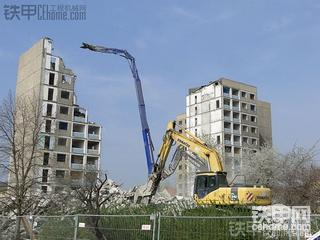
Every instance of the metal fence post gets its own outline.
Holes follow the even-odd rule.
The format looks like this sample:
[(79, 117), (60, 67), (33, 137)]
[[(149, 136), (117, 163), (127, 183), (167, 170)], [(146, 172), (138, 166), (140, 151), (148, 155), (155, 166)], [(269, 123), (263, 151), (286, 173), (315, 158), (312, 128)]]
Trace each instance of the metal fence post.
[(153, 227), (152, 232), (152, 240), (155, 240), (155, 230), (156, 222), (157, 214), (153, 213), (155, 214), (151, 214), (150, 216), (150, 220), (154, 221), (153, 222), (153, 224), (152, 229)]
[(161, 223), (160, 225), (161, 217), (161, 213), (158, 213), (158, 223), (157, 236), (157, 240), (160, 240), (160, 227)]
[(292, 217), (290, 212), (290, 215), (288, 223), (288, 239), (291, 240), (291, 223), (292, 225), (291, 220)]
[[(300, 219), (297, 219), (296, 224), (296, 228), (297, 240), (300, 240)], [(300, 217), (301, 219), (301, 216)]]
[(77, 240), (77, 236), (79, 221), (79, 216), (77, 215), (76, 214), (74, 218), (75, 222), (74, 236), (74, 240)]

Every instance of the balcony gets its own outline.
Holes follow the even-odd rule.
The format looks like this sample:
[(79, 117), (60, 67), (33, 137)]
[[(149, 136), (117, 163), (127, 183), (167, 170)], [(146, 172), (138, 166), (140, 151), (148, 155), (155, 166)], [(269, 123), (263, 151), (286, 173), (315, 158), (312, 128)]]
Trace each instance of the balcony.
[(83, 164), (75, 163), (71, 163), (71, 169), (76, 170), (82, 170), (83, 168)]
[(231, 118), (229, 116), (225, 116), (224, 119), (226, 121), (231, 121)]
[(240, 142), (238, 141), (234, 141), (234, 146), (240, 147)]
[(238, 134), (239, 135), (240, 134), (240, 130), (234, 129), (233, 132), (234, 134)]
[(231, 133), (231, 128), (224, 128), (224, 132), (227, 133)]
[(231, 109), (230, 105), (224, 104), (224, 109)]
[(86, 118), (85, 117), (75, 116), (74, 117), (74, 121), (79, 122), (84, 122), (85, 123), (86, 122)]
[(74, 112), (73, 117), (74, 115), (74, 121), (79, 122), (86, 122), (86, 110), (81, 108), (77, 108), (79, 107), (75, 108), (74, 107)]
[(240, 121), (240, 119), (238, 118), (233, 118), (233, 122), (235, 123), (239, 123)]
[(81, 138), (85, 138), (85, 125), (76, 123), (73, 123), (73, 129), (72, 136), (75, 137)]
[(84, 154), (84, 148), (72, 147), (72, 151), (73, 153)]
[(84, 140), (74, 139), (72, 139), (72, 152), (75, 153), (84, 154), (85, 152), (85, 146), (84, 142), (85, 144)]
[(230, 93), (231, 91), (229, 90), (232, 90), (228, 87), (224, 86), (223, 89), (223, 95), (227, 97), (230, 97)]
[(240, 96), (238, 95), (232, 95), (232, 98), (235, 99), (240, 99)]
[(97, 157), (87, 156), (87, 159), (86, 170), (91, 171), (97, 171), (98, 169), (98, 164), (99, 158)]
[(85, 136), (84, 132), (73, 132), (72, 135), (74, 137), (81, 138), (85, 138)]
[(95, 141), (88, 141), (87, 148), (87, 154), (98, 155), (99, 155), (100, 143)]
[(232, 109), (235, 111), (240, 111), (240, 102), (237, 100), (232, 100)]
[(97, 134), (88, 134), (88, 138), (92, 140), (100, 140), (100, 136)]
[(83, 168), (83, 156), (81, 155), (72, 155), (71, 158), (71, 169), (74, 170), (82, 170)]
[(101, 130), (100, 126), (90, 125), (88, 127), (88, 138), (92, 140), (100, 140), (100, 134)]
[(99, 150), (95, 149), (88, 149), (87, 152), (87, 154), (95, 155), (99, 155)]
[(239, 90), (237, 89), (232, 89), (231, 93), (232, 97), (232, 98), (237, 99), (241, 98), (240, 97), (239, 94)]
[(224, 144), (227, 145), (231, 145), (231, 141), (229, 140), (224, 140)]
[(91, 171), (97, 171), (98, 169), (97, 165), (95, 164), (87, 164), (86, 166), (86, 170)]

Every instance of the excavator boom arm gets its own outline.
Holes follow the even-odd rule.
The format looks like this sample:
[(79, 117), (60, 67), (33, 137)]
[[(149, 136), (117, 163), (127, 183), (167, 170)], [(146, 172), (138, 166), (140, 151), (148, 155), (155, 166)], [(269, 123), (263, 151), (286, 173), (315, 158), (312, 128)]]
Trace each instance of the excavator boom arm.
[(147, 162), (148, 174), (150, 175), (153, 170), (154, 166), (154, 157), (153, 153), (154, 149), (153, 143), (151, 137), (150, 129), (148, 124), (146, 111), (143, 94), (141, 82), (136, 65), (134, 57), (125, 50), (121, 49), (113, 48), (109, 48), (101, 46), (93, 45), (84, 42), (81, 48), (86, 49), (97, 52), (103, 53), (114, 54), (120, 56), (124, 58), (128, 61), (135, 83), (136, 93), (138, 102), (139, 112), (142, 130), (145, 152)]
[(200, 139), (196, 137), (192, 134), (188, 132), (184, 133), (181, 133), (175, 130), (175, 122), (171, 120), (168, 124), (165, 136), (164, 136), (162, 145), (161, 146), (156, 164), (152, 173), (149, 177), (147, 184), (143, 186), (137, 191), (135, 199), (149, 197), (149, 201), (156, 192), (160, 184), (160, 182), (168, 176), (166, 173), (166, 165), (169, 154), (172, 147), (175, 142), (179, 147), (184, 147), (189, 151), (195, 154), (200, 158), (208, 163), (209, 171), (214, 172), (223, 172), (223, 166), (218, 152), (214, 149), (210, 148)]
[(160, 168), (164, 168), (171, 148), (173, 143), (175, 142), (179, 145), (183, 146), (189, 151), (195, 153), (199, 157), (204, 160), (208, 162), (209, 171), (216, 172), (224, 171), (223, 170), (222, 162), (218, 152), (214, 149), (210, 148), (201, 140), (190, 133), (183, 134), (175, 130), (175, 122), (169, 122), (166, 134), (158, 156), (158, 163)]

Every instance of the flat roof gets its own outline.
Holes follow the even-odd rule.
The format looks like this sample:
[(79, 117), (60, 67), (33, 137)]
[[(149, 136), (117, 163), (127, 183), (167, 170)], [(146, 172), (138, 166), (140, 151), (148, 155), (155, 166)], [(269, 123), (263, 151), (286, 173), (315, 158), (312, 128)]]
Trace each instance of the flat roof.
[(252, 88), (256, 89), (256, 87), (252, 85), (250, 85), (246, 83), (241, 82), (229, 79), (222, 77), (217, 80), (211, 81), (208, 84), (197, 87), (190, 88), (188, 91), (189, 94), (194, 93), (202, 89), (203, 88), (211, 85), (218, 82), (218, 83), (222, 83), (222, 84), (226, 83), (226, 85), (229, 81), (231, 84), (233, 83), (246, 86), (250, 88)]

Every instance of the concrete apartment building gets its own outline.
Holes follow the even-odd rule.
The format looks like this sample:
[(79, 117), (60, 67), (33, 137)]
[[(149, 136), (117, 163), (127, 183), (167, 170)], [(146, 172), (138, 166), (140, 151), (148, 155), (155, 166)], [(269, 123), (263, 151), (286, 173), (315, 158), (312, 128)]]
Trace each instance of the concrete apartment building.
[[(194, 183), (193, 182), (191, 178), (192, 177), (189, 173), (189, 170), (190, 164), (188, 164), (187, 159), (183, 156), (176, 171), (176, 193), (178, 196), (189, 197), (190, 195), (188, 193), (190, 189), (190, 184)], [(183, 114), (179, 114), (176, 118), (176, 120), (177, 128), (180, 133), (184, 133), (186, 129), (186, 115), (184, 112)]]
[(28, 51), (21, 55), (19, 62), (16, 92), (16, 97), (25, 96), (36, 96), (40, 101), (42, 108), (43, 127), (41, 133), (43, 141), (39, 144), (39, 150), (41, 153), (41, 159), (38, 159), (39, 169), (36, 171), (41, 182), (39, 187), (43, 192), (52, 191), (58, 191), (67, 185), (71, 186), (83, 183), (85, 173), (96, 175), (100, 168), (101, 146), (101, 126), (88, 120), (88, 111), (78, 105), (76, 95), (74, 89), (76, 76), (71, 69), (66, 68), (62, 58), (57, 56), (53, 55), (53, 43), (51, 39), (47, 38), (43, 38), (32, 46)]
[[(235, 175), (240, 173), (246, 151), (257, 151), (261, 145), (272, 145), (271, 108), (270, 103), (258, 100), (257, 88), (244, 83), (234, 81), (229, 79), (221, 78), (206, 85), (190, 89), (186, 98), (186, 129), (199, 137), (209, 135), (216, 144), (219, 151), (222, 157), (225, 169), (228, 173), (229, 180), (233, 179)], [(177, 174), (177, 191), (178, 195), (190, 197), (192, 195), (194, 174), (196, 170), (190, 163), (188, 167), (178, 167)], [(184, 184), (178, 179), (185, 180)]]

